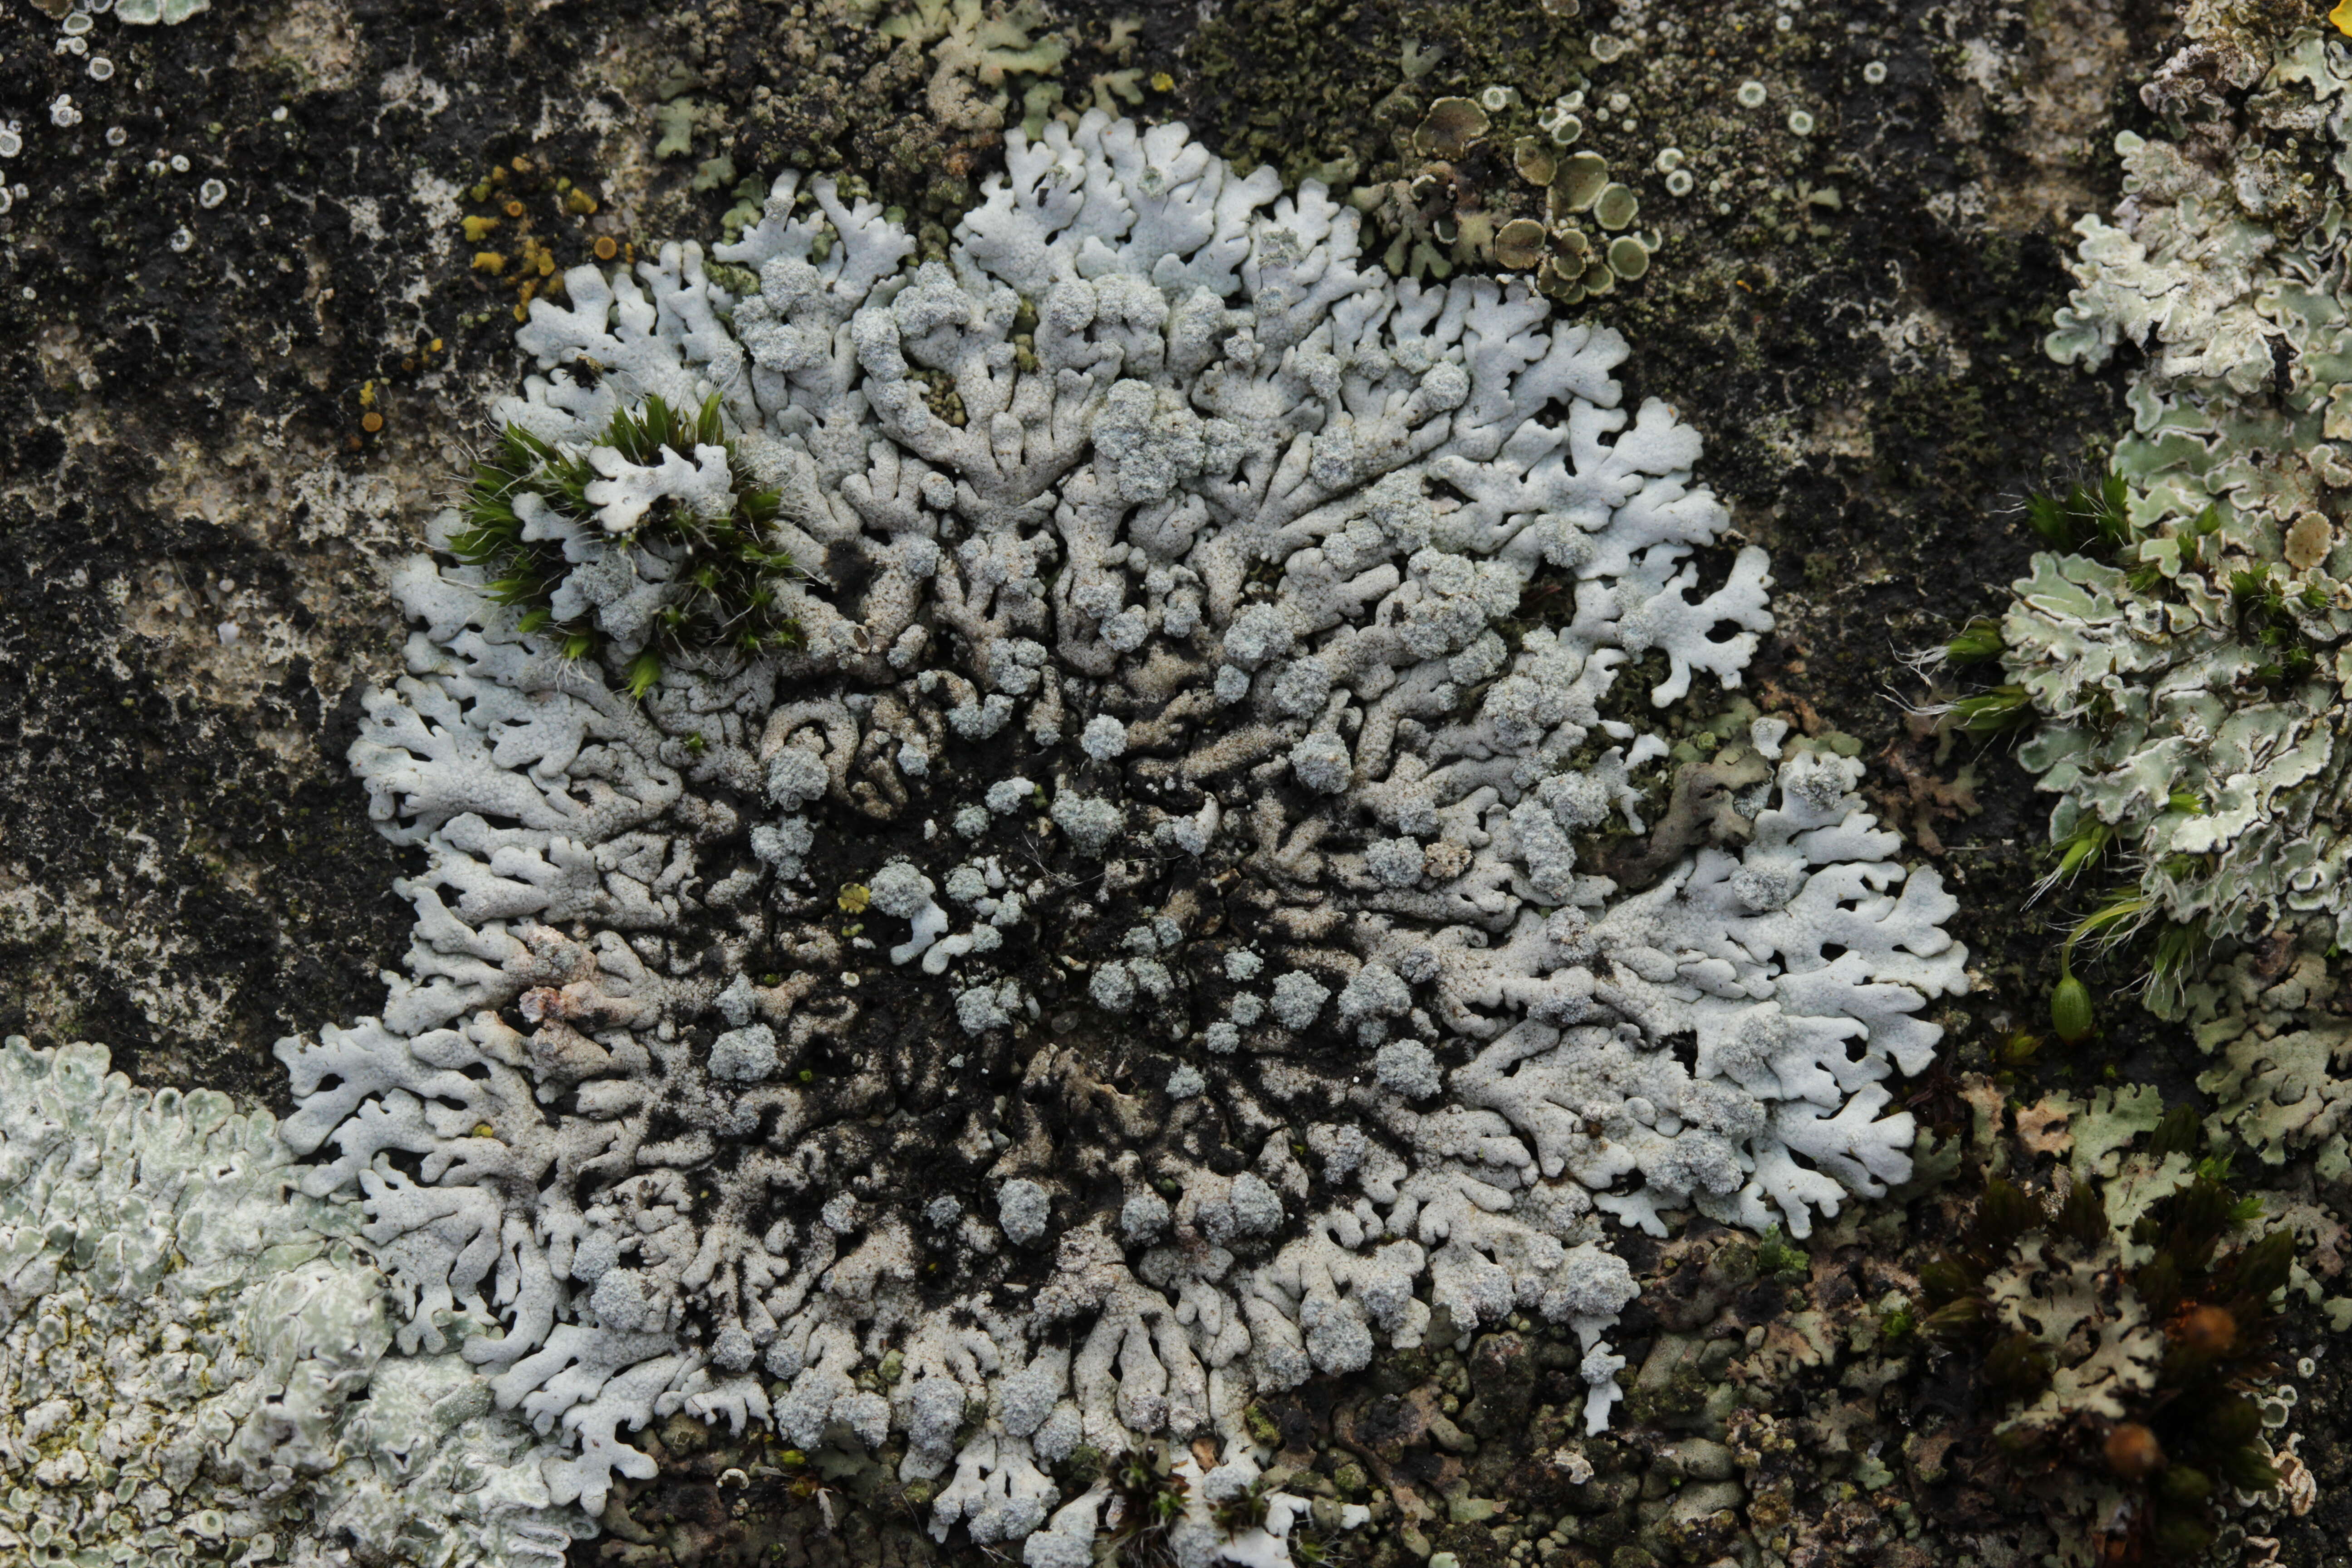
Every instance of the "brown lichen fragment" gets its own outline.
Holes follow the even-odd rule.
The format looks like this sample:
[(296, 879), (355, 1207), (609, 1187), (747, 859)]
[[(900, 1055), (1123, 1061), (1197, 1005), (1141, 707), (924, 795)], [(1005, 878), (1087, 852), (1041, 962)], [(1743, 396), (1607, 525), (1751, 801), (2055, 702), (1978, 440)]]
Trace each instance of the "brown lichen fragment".
[(1621, 844), (1604, 861), (1607, 873), (1626, 890), (1637, 891), (1651, 886), (1688, 851), (1703, 844), (1744, 844), (1753, 831), (1753, 823), (1737, 809), (1736, 793), (1771, 778), (1772, 767), (1760, 754), (1746, 747), (1728, 748), (1716, 757), (1685, 765), (1676, 772), (1669, 806), (1644, 845)]

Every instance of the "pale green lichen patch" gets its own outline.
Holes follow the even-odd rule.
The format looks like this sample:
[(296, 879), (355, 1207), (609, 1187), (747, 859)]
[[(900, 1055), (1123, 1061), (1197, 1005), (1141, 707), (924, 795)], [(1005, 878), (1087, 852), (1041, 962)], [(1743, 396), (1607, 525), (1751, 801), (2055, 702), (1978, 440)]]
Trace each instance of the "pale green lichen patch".
[(133, 25), (177, 24), (210, 8), (209, 0), (117, 0), (116, 15), (121, 21)]
[(2097, 365), (2125, 342), (2147, 346), (2129, 395), (2135, 426), (2116, 448), (2111, 498), (2079, 517), (2052, 509), (2033, 520), (2059, 551), (2036, 556), (2000, 627), (2009, 679), (2044, 721), (2020, 757), (2059, 798), (2050, 832), (2062, 847), (2109, 838), (2138, 868), (2129, 921), (2163, 920), (2216, 937), (2257, 937), (2281, 920), (2315, 915), (2352, 938), (2352, 827), (2340, 731), (2352, 684), (2352, 551), (2339, 536), (2352, 467), (2337, 442), (2352, 436), (2352, 296), (2341, 281), (2346, 211), (2331, 191), (2352, 163), (2341, 95), (2352, 79), (2352, 56), (2340, 42), (2306, 30), (2287, 40), (2221, 39), (2247, 51), (2247, 132), (2231, 138), (2231, 105), (2165, 77), (2150, 91), (2189, 124), (2178, 138), (2119, 136), (2127, 195), (2120, 227), (2085, 216), (2074, 295), (2045, 344), (2055, 359)]
[(510, 1417), (491, 1415), (488, 1384), (458, 1355), (386, 1359), (393, 1338), (383, 1278), (363, 1254), (356, 1204), (314, 1200), (291, 1192), (293, 1158), (266, 1112), (240, 1112), (225, 1094), (136, 1089), (96, 1045), (36, 1050), (16, 1037), (0, 1048), (0, 1561), (125, 1564), (341, 1561), (355, 1546), (369, 1563), (444, 1565), (548, 1563), (591, 1526), (549, 1507), (530, 1433)]

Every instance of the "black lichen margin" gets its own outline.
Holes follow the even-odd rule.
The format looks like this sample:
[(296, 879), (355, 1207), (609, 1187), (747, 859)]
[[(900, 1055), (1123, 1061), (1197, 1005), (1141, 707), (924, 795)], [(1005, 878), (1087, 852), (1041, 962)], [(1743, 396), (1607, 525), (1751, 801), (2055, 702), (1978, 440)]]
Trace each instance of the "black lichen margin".
[[(626, 669), (629, 694), (641, 699), (660, 677), (664, 658), (727, 650), (749, 657), (797, 645), (800, 627), (780, 604), (777, 586), (798, 570), (789, 553), (770, 547), (765, 534), (780, 510), (781, 492), (758, 486), (740, 454), (726, 439), (716, 394), (690, 416), (655, 395), (639, 413), (623, 406), (593, 443), (642, 468), (657, 466), (666, 449), (690, 461), (698, 445), (726, 447), (734, 504), (723, 517), (702, 516), (671, 500), (658, 502), (637, 529), (614, 539), (614, 547), (634, 547), (683, 590), (654, 616), (652, 641), (631, 656)], [(530, 536), (514, 505), (520, 493), (537, 493), (551, 510), (598, 535), (602, 529), (585, 492), (598, 478), (586, 449), (561, 448), (510, 423), (504, 427), (495, 455), (478, 462), (461, 508), (465, 527), (446, 542), (451, 556), (493, 574), (487, 589), (496, 603), (524, 607), (520, 630), (554, 636), (570, 659), (603, 655), (608, 640), (589, 617), (558, 618), (555, 593), (572, 566), (559, 540)]]

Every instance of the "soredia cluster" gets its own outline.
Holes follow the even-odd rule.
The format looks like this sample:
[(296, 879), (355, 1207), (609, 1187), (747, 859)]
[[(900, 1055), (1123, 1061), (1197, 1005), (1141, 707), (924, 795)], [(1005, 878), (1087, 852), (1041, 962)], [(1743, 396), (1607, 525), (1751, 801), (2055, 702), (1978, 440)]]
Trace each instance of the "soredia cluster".
[(539, 1472), (543, 1446), (520, 1420), (496, 1413), (485, 1380), (458, 1356), (387, 1358), (393, 1333), (384, 1277), (357, 1250), (358, 1205), (290, 1194), (296, 1161), (265, 1113), (240, 1114), (218, 1093), (135, 1089), (94, 1045), (37, 1051), (16, 1037), (0, 1047), (0, 1557), (13, 1563), (330, 1564), (553, 1565), (589, 1524), (551, 1503)]
[(2313, 916), (2352, 942), (2352, 812), (2344, 797), (2344, 714), (2352, 662), (2352, 551), (2337, 522), (2352, 477), (2352, 294), (2344, 284), (2345, 181), (2352, 173), (2352, 58), (2343, 40), (2305, 30), (2281, 44), (2233, 33), (2214, 14), (2142, 93), (2166, 127), (2156, 136), (2121, 135), (2126, 195), (2114, 224), (2084, 217), (2075, 292), (2047, 344), (2055, 358), (2096, 366), (2125, 344), (2142, 354), (2127, 395), (2135, 423), (2114, 454), (2121, 513), (2082, 550), (2037, 555), (2000, 626), (2008, 672), (2047, 723), (2026, 743), (2021, 759), (2059, 798), (2051, 829), (2061, 843), (2114, 837), (2134, 859), (2148, 912), (2222, 937), (2259, 937), (2281, 921)]
[[(1109, 1456), (1203, 1436), (1226, 1444), (1194, 1499), (1228, 1498), (1257, 1474), (1243, 1414), (1253, 1395), (1525, 1311), (1580, 1333), (1596, 1428), (1618, 1394), (1607, 1331), (1637, 1289), (1611, 1237), (1684, 1210), (1790, 1231), (1907, 1175), (1915, 1130), (1885, 1083), (1930, 1061), (1929, 999), (1964, 984), (1937, 879), (1904, 868), (1853, 793), (1860, 767), (1758, 723), (1739, 792), (1638, 892), (1592, 874), (1594, 842), (1651, 832), (1666, 745), (1642, 724), (1704, 674), (1734, 686), (1769, 620), (1765, 556), (1723, 545), (1725, 510), (1690, 478), (1700, 443), (1661, 403), (1620, 408), (1621, 340), (1486, 279), (1420, 288), (1363, 263), (1352, 211), (1223, 166), (1178, 129), (1095, 116), (1025, 142), (935, 262), (877, 208), (786, 174), (739, 245), (668, 247), (629, 277), (580, 268), (518, 335), (540, 370), (499, 418), (573, 453), (640, 400), (723, 409), (726, 448), (643, 465), (588, 450), (610, 503), (681, 504), (735, 459), (773, 492), (792, 649), (671, 659), (640, 702), (613, 689), (630, 633), (678, 589), (626, 524), (540, 513), (615, 647), (603, 672), (520, 629), (475, 567), (409, 562), (407, 677), (373, 698), (352, 756), (385, 833), (417, 850), (415, 942), (381, 1017), (284, 1044), (314, 1194), (356, 1190), (406, 1296), (401, 1342), (433, 1350), (447, 1320), (495, 1313), (504, 1331), (463, 1343), (499, 1400), (569, 1446), (552, 1490), (599, 1510), (614, 1476), (652, 1473), (624, 1433), (667, 1413), (772, 1425), (793, 1445), (887, 1446), (932, 1498), (932, 1527), (1070, 1568), (1111, 1509), (1101, 1488), (1065, 1498), (1053, 1475), (1082, 1444)], [(1222, 1549), (1203, 1509), (1178, 1534), (1187, 1562)], [(1538, 578), (1559, 585), (1553, 616), (1518, 616)]]

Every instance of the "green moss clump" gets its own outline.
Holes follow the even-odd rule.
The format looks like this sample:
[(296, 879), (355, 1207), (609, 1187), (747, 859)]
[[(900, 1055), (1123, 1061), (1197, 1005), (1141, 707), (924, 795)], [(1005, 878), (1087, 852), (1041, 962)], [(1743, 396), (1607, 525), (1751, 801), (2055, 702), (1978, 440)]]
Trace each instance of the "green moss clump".
[[(461, 509), (465, 526), (446, 542), (450, 554), (489, 574), (488, 591), (496, 603), (522, 608), (519, 630), (555, 637), (569, 659), (601, 656), (614, 640), (591, 613), (560, 614), (557, 592), (579, 563), (568, 559), (559, 531), (526, 523), (524, 496), (534, 496), (576, 536), (630, 552), (638, 577), (664, 584), (663, 600), (641, 645), (619, 647), (631, 696), (642, 697), (660, 677), (664, 658), (726, 650), (749, 658), (797, 645), (800, 628), (782, 605), (778, 588), (799, 570), (788, 553), (770, 547), (765, 536), (780, 508), (780, 492), (760, 486), (725, 435), (715, 394), (690, 416), (653, 396), (641, 410), (621, 408), (589, 449), (561, 448), (511, 423), (503, 429), (496, 453), (477, 465)], [(607, 540), (587, 492), (599, 477), (590, 453), (607, 448), (633, 466), (658, 467), (667, 452), (690, 459), (698, 446), (726, 447), (734, 504), (722, 515), (705, 515), (667, 499), (654, 505), (635, 529)]]

